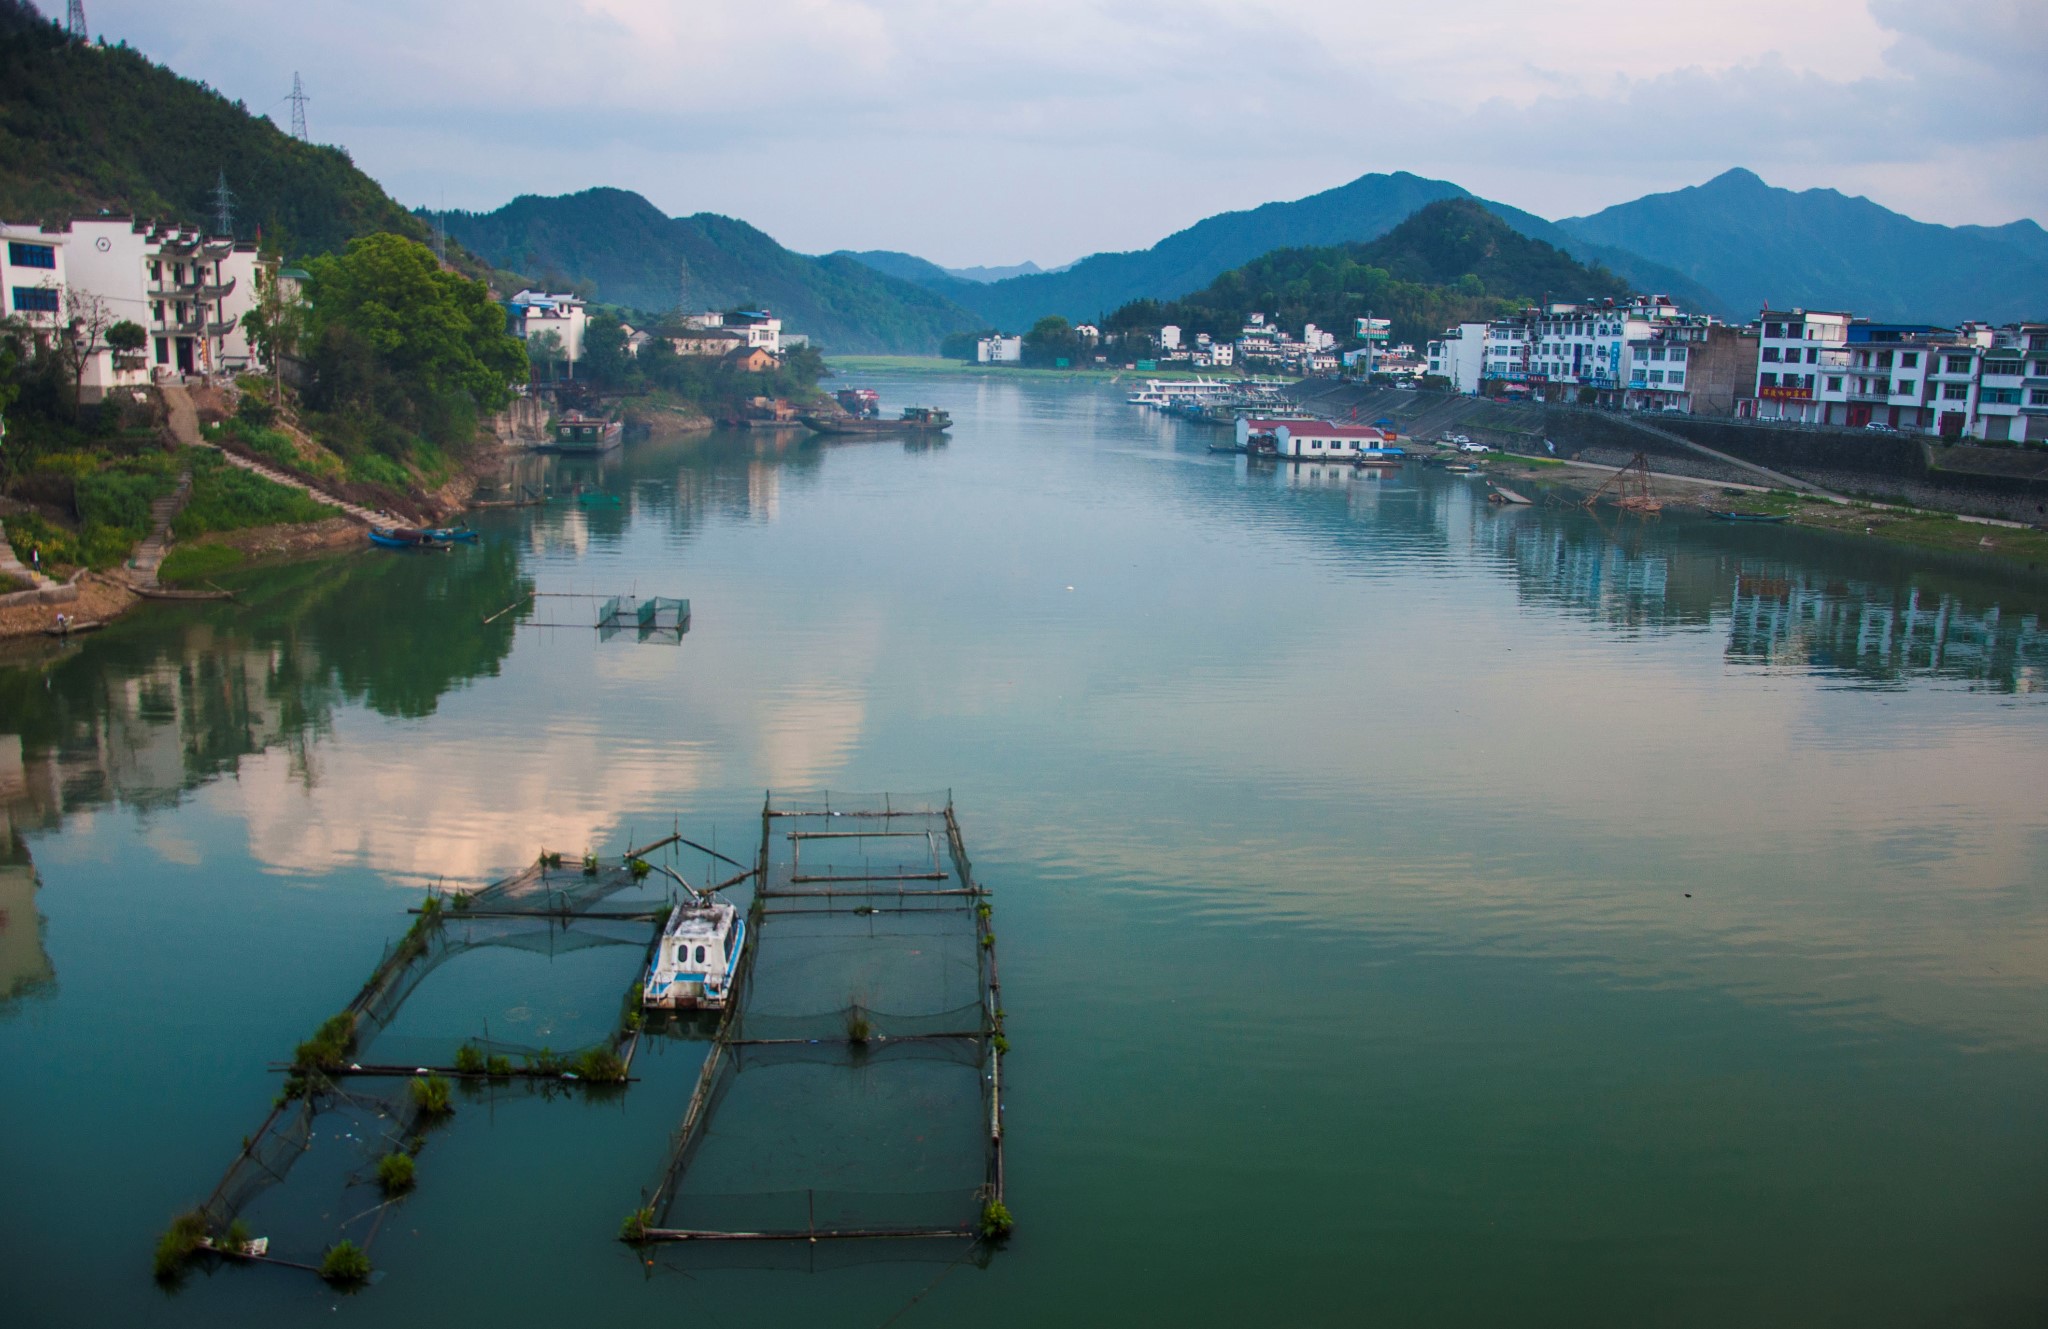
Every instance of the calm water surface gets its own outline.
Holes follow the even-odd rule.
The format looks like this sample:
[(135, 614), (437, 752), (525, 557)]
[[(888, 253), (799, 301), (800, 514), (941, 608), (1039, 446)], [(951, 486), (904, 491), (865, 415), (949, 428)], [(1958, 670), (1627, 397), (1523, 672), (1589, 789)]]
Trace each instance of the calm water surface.
[[(365, 553), (245, 575), (244, 605), (157, 609), (57, 653), (30, 646), (0, 661), (0, 785), (15, 841), (0, 893), (0, 1280), (10, 1324), (528, 1324), (590, 1317), (825, 1324), (1270, 1323), (2042, 1324), (2048, 1307), (2048, 592), (1991, 568), (1800, 531), (1596, 521), (1572, 509), (1489, 510), (1477, 483), (1414, 468), (1386, 477), (1266, 469), (1204, 451), (1211, 435), (1123, 405), (1122, 388), (883, 378), (884, 399), (950, 408), (951, 441), (781, 445), (744, 435), (656, 444), (554, 469), (624, 500), (491, 514), (484, 544), (444, 558)], [(420, 1155), (421, 1186), (378, 1237), (379, 1284), (351, 1298), (285, 1272), (228, 1271), (160, 1293), (147, 1254), (169, 1216), (204, 1197), (277, 1088), (266, 1067), (349, 997), (424, 886), (489, 880), (549, 847), (610, 850), (669, 825), (751, 847), (763, 790), (952, 788), (980, 874), (997, 893), (1009, 1030), (1009, 1194), (1019, 1233), (987, 1264), (823, 1257), (782, 1268), (644, 1266), (611, 1236), (654, 1170), (695, 1075), (701, 1044), (662, 1044), (624, 1098), (469, 1102)], [(696, 623), (679, 647), (483, 619), (525, 589), (690, 597)], [(590, 600), (540, 597), (528, 622), (587, 622)], [(569, 998), (491, 1018), (588, 1021)], [(537, 960), (535, 1003), (581, 971)]]

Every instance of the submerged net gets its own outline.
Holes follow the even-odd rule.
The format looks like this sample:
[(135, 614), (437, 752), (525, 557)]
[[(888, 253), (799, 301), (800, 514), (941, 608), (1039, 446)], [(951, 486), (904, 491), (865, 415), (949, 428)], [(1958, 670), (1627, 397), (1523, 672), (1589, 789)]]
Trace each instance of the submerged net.
[(863, 797), (842, 810), (843, 797), (819, 795), (769, 807), (747, 973), (652, 1196), (657, 1240), (970, 1234), (997, 1181), (993, 973), (985, 909), (949, 806), (885, 796)]

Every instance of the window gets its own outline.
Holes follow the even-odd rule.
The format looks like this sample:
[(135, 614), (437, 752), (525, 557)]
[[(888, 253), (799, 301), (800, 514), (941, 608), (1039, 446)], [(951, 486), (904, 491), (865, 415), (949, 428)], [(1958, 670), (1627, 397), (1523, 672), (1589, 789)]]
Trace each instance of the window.
[(1963, 401), (1968, 399), (1968, 385), (1961, 383), (1947, 383), (1942, 386), (1942, 399), (1950, 401)]
[(1683, 384), (1684, 380), (1684, 372), (1679, 370), (1672, 370), (1667, 377), (1667, 383), (1675, 388)]
[(2036, 388), (2029, 391), (2029, 404), (2035, 406), (2048, 406), (2048, 389)]
[(706, 960), (706, 948), (702, 945), (695, 946), (694, 957), (696, 962), (701, 964)]
[(1984, 389), (1980, 396), (1980, 404), (2018, 405), (2020, 392), (2016, 389), (2002, 389)]
[(1767, 387), (1772, 387), (1777, 386), (1777, 376), (1775, 373), (1767, 372), (1760, 375), (1760, 386)]
[(1945, 372), (1953, 374), (1960, 373), (1968, 373), (1970, 369), (1971, 357), (1967, 356), (1947, 356)]
[(1784, 334), (1783, 326), (1775, 323), (1765, 323), (1763, 330), (1763, 337), (1773, 339), (1781, 338)]
[(1685, 361), (1687, 358), (1687, 351), (1685, 347), (1681, 346), (1675, 346), (1670, 349), (1670, 359), (1677, 361)]
[(2030, 377), (2048, 377), (2048, 361), (2034, 361), (2030, 369)]
[(1651, 370), (1648, 375), (1649, 382), (1656, 384), (1662, 383), (1664, 378), (1664, 373), (1660, 370)]
[(1918, 352), (1903, 352), (1899, 354), (1898, 365), (1902, 368), (1916, 368), (1918, 364)]
[(1827, 391), (1834, 393), (1840, 393), (1843, 389), (1843, 378), (1840, 376), (1829, 376), (1826, 381)]
[(2021, 371), (2020, 362), (2016, 360), (1986, 360), (1983, 365), (1982, 373), (1987, 376), (1997, 375), (2008, 376), (2018, 376)]
[(1806, 351), (1806, 357), (1805, 362), (1811, 364), (1817, 363), (1818, 359), (1818, 352), (1816, 348), (1808, 348)]
[(1885, 351), (1877, 354), (1875, 362), (1877, 367), (1888, 369), (1893, 366), (1893, 352)]
[(9, 242), (9, 263), (16, 267), (54, 270), (56, 266), (55, 249), (48, 245), (18, 242)]
[(1665, 348), (1661, 347), (1652, 347), (1649, 352), (1649, 358), (1652, 360), (1663, 360), (1666, 356)]
[(1915, 380), (1905, 379), (1896, 382), (1893, 389), (1894, 395), (1917, 396), (1918, 385)]
[(58, 313), (60, 306), (59, 290), (51, 287), (25, 287), (15, 286), (12, 291), (13, 306), (18, 313)]
[(1780, 353), (1779, 348), (1773, 347), (1765, 347), (1762, 352), (1762, 361), (1774, 363), (1780, 361)]

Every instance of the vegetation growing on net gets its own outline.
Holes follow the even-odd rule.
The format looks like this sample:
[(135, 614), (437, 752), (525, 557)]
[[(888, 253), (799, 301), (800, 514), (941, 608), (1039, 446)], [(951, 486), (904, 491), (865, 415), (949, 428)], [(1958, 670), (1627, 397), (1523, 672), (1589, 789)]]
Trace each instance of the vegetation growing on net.
[(416, 1110), (422, 1118), (433, 1119), (453, 1114), (451, 1082), (443, 1076), (430, 1075), (423, 1077), (414, 1077), (409, 1082), (409, 1093)]
[(623, 1082), (627, 1077), (627, 1066), (610, 1048), (600, 1047), (585, 1051), (574, 1061), (574, 1073), (582, 1080), (603, 1083)]
[(480, 1074), (485, 1071), (486, 1063), (484, 1054), (474, 1044), (464, 1043), (457, 1051), (454, 1058), (454, 1069), (463, 1074)]
[(641, 1207), (628, 1214), (621, 1224), (619, 1236), (622, 1241), (631, 1242), (639, 1242), (645, 1239), (654, 1222), (654, 1210), (650, 1207)]
[(324, 1021), (312, 1038), (299, 1044), (295, 1051), (293, 1064), (294, 1070), (332, 1072), (342, 1069), (355, 1046), (357, 1034), (357, 1018), (354, 1012), (344, 1011)]
[(203, 1250), (207, 1232), (207, 1224), (203, 1214), (195, 1210), (176, 1217), (160, 1238), (155, 1251), (153, 1266), (155, 1278), (167, 1282), (177, 1278), (191, 1261)]
[(396, 1151), (384, 1155), (378, 1163), (376, 1176), (382, 1193), (388, 1197), (398, 1196), (411, 1190), (416, 1185), (416, 1162), (410, 1153)]
[(978, 1225), (979, 1232), (984, 1239), (994, 1241), (1008, 1236), (1013, 1229), (1014, 1223), (1010, 1212), (1002, 1201), (990, 1200), (984, 1206)]
[(361, 1284), (369, 1278), (372, 1268), (367, 1254), (351, 1240), (344, 1239), (328, 1249), (324, 1255), (319, 1268), (320, 1277), (335, 1286), (349, 1286)]

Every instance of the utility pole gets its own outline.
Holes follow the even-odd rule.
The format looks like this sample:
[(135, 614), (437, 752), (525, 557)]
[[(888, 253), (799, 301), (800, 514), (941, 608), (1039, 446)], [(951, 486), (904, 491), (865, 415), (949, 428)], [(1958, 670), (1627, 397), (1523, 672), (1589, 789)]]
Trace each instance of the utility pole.
[[(303, 141), (309, 140), (305, 112), (305, 105), (309, 98), (304, 92), (299, 73), (295, 70), (292, 88), (288, 98), (292, 105), (292, 136)], [(74, 6), (81, 0), (73, 0)]]
[(90, 40), (83, 0), (69, 0), (66, 25), (68, 37), (82, 43)]
[(216, 188), (212, 191), (215, 213), (216, 234), (231, 237), (234, 233), (234, 208), (235, 196), (229, 188), (223, 170), (218, 173)]

